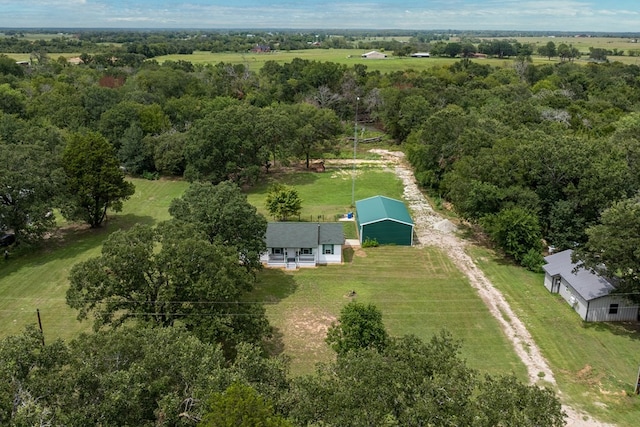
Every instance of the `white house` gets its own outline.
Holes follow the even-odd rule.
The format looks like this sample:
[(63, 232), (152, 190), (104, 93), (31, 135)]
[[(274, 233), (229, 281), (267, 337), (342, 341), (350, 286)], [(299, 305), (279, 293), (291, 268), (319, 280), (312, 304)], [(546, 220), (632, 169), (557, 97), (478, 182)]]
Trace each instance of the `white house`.
[(267, 224), (266, 240), (267, 252), (261, 255), (261, 262), (265, 265), (271, 267), (283, 267), (289, 269), (295, 269), (301, 267), (313, 267), (318, 265), (335, 264), (342, 264), (342, 246), (345, 241), (342, 223), (284, 222), (272, 222)]
[(383, 59), (387, 57), (387, 55), (386, 54), (373, 50), (375, 51), (368, 52), (361, 55), (362, 58), (371, 59)]
[(430, 53), (428, 52), (417, 52), (412, 54), (409, 56), (416, 58), (428, 58), (430, 57)]
[(615, 287), (610, 281), (583, 268), (576, 269), (577, 264), (572, 262), (571, 258), (572, 250), (567, 250), (545, 257), (547, 264), (543, 266), (545, 273), (544, 286), (552, 293), (559, 293), (581, 317), (585, 321), (589, 322), (604, 321), (635, 321), (640, 320), (639, 306), (614, 293)]

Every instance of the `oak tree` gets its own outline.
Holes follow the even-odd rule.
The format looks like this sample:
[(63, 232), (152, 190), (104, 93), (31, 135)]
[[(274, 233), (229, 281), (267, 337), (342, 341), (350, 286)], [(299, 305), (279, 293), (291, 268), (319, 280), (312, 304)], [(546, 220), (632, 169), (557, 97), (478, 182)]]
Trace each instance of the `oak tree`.
[(239, 342), (258, 342), (271, 331), (262, 306), (242, 299), (252, 289), (256, 278), (239, 263), (237, 250), (218, 241), (210, 242), (194, 225), (166, 222), (155, 228), (138, 224), (128, 231), (117, 231), (111, 234), (103, 246), (100, 256), (75, 264), (70, 273), (70, 287), (66, 293), (67, 304), (79, 311), (78, 318), (82, 320), (92, 315), (96, 331), (105, 326), (117, 327), (133, 320), (150, 326), (168, 327), (180, 322), (204, 341), (222, 343), (229, 351)]
[(0, 231), (11, 230), (15, 233), (17, 241), (36, 242), (43, 238), (46, 232), (52, 229), (55, 224), (53, 209), (60, 190), (61, 176), (58, 156), (42, 147), (35, 145), (4, 144), (0, 142)]
[(86, 222), (93, 228), (99, 227), (105, 219), (109, 208), (118, 213), (122, 208), (122, 202), (134, 194), (135, 188), (133, 184), (125, 180), (124, 175), (120, 168), (113, 148), (106, 139), (96, 132), (71, 134), (64, 151), (62, 161), (66, 179), (66, 186), (67, 198), (62, 210), (63, 216), (70, 220), (82, 220)]
[(248, 202), (246, 196), (236, 184), (227, 181), (216, 185), (197, 182), (191, 184), (182, 197), (173, 200), (168, 211), (176, 221), (188, 223), (198, 228), (206, 237), (210, 243), (216, 242), (236, 249), (243, 264), (250, 270), (254, 270), (260, 267), (260, 255), (266, 251), (265, 237), (267, 225), (266, 219), (258, 213), (256, 208)]
[(329, 329), (327, 334), (326, 341), (338, 355), (343, 355), (350, 351), (371, 348), (380, 351), (384, 350), (388, 342), (388, 336), (382, 320), (382, 314), (378, 308), (371, 304), (364, 304), (356, 302), (350, 302), (341, 310), (338, 322), (332, 324)]
[(302, 201), (296, 189), (286, 185), (277, 183), (270, 186), (265, 202), (265, 206), (269, 212), (276, 220), (285, 221), (289, 218), (299, 216), (302, 209)]
[(640, 302), (640, 195), (616, 203), (601, 213), (600, 223), (587, 229), (588, 240), (585, 244), (576, 248), (573, 254), (574, 261), (578, 261), (580, 267), (588, 269), (600, 275), (613, 279), (616, 284), (617, 292), (623, 293), (631, 300)]

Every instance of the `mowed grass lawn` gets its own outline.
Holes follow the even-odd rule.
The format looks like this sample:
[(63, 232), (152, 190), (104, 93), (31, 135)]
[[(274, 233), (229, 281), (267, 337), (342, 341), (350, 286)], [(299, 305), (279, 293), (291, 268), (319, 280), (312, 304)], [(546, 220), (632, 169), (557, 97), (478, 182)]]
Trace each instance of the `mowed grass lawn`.
[[(345, 251), (345, 264), (296, 271), (268, 270), (260, 274), (260, 284), (254, 294), (258, 300), (267, 302), (267, 313), (276, 331), (276, 347), (292, 358), (292, 373), (297, 374), (313, 372), (316, 362), (328, 362), (334, 355), (324, 341), (327, 329), (338, 316), (341, 308), (351, 300), (374, 304), (382, 310), (384, 323), (392, 336), (411, 334), (427, 340), (445, 328), (457, 339), (462, 340), (462, 355), (472, 367), (491, 373), (515, 373), (521, 380), (526, 380), (526, 372), (497, 323), (472, 287), (443, 252), (436, 248), (417, 248), (392, 246)], [(355, 291), (355, 297), (350, 296), (350, 291)]]
[(333, 165), (328, 161), (326, 171), (322, 173), (308, 172), (304, 171), (299, 173), (273, 173), (261, 184), (251, 189), (248, 195), (248, 200), (264, 215), (271, 220), (265, 206), (265, 202), (270, 186), (276, 182), (295, 187), (302, 201), (302, 211), (298, 219), (305, 221), (335, 221), (338, 216), (343, 216), (353, 210), (352, 203), (352, 193), (355, 189), (355, 201), (377, 195), (382, 195), (398, 199), (402, 199), (403, 187), (402, 182), (396, 178), (394, 173), (376, 166), (358, 165), (355, 172), (355, 187), (354, 180), (353, 166), (348, 164)]
[(23, 256), (12, 258), (7, 262), (0, 261), (0, 337), (21, 333), (26, 324), (37, 324), (36, 310), (40, 309), (45, 339), (50, 340), (57, 338), (70, 339), (82, 331), (90, 330), (91, 325), (89, 321), (80, 322), (76, 320), (77, 312), (66, 305), (65, 294), (68, 287), (68, 274), (73, 265), (88, 258), (99, 255), (101, 246), (110, 233), (116, 230), (130, 227), (136, 223), (154, 224), (158, 221), (169, 218), (168, 207), (171, 201), (182, 194), (187, 185), (184, 181), (149, 181), (134, 178), (136, 192), (131, 199), (125, 202), (123, 212), (111, 216), (103, 229), (91, 230), (84, 227), (64, 227), (60, 237), (48, 242), (45, 249)]
[(511, 306), (527, 326), (535, 341), (547, 359), (556, 377), (559, 388), (570, 403), (603, 420), (622, 426), (637, 426), (640, 419), (640, 398), (632, 394), (640, 363), (640, 325), (619, 323), (584, 323), (578, 314), (558, 295), (551, 295), (543, 285), (544, 275), (529, 272), (505, 262), (488, 250), (475, 247), (469, 252), (479, 266), (505, 296)]
[[(442, 252), (434, 248), (423, 249), (388, 246), (356, 250), (346, 249), (343, 265), (322, 267), (289, 272), (278, 270), (266, 270), (260, 274), (260, 284), (253, 296), (259, 300), (266, 302), (269, 318), (277, 330), (274, 347), (292, 357), (292, 373), (297, 374), (313, 372), (316, 363), (329, 361), (334, 356), (324, 341), (328, 326), (339, 316), (340, 309), (353, 298), (347, 296), (351, 290), (356, 291), (356, 301), (376, 304), (383, 312), (385, 324), (392, 335), (413, 334), (427, 340), (444, 328), (463, 341), (462, 353), (473, 367), (492, 373), (513, 373), (526, 380), (526, 372), (498, 325), (467, 281)], [(269, 185), (276, 181), (295, 187), (303, 201), (303, 211), (299, 218), (304, 221), (316, 221), (319, 217), (329, 221), (352, 210), (353, 169), (351, 164), (335, 165), (328, 161), (326, 171), (322, 173), (273, 174), (268, 182), (252, 190), (248, 196), (249, 201), (266, 215), (264, 204)], [(392, 171), (378, 166), (358, 164), (355, 175), (355, 200), (380, 195), (402, 199), (403, 185)], [(355, 223), (344, 222), (346, 238), (356, 238)]]

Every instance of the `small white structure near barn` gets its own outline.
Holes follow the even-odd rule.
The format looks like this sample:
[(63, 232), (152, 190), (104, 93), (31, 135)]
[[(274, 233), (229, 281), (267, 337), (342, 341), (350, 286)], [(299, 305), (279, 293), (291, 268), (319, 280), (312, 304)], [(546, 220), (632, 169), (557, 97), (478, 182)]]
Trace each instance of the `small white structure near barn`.
[(300, 267), (314, 267), (318, 265), (335, 264), (342, 264), (342, 246), (345, 241), (342, 223), (285, 222), (272, 222), (267, 224), (266, 240), (267, 252), (261, 255), (261, 262), (268, 267), (277, 267), (291, 269), (296, 269)]
[(420, 58), (428, 58), (430, 57), (430, 53), (426, 52), (418, 52), (410, 55), (411, 57)]
[(374, 50), (374, 51), (369, 52), (361, 55), (362, 58), (371, 59), (383, 59), (387, 57), (387, 55), (385, 54)]
[(543, 266), (545, 273), (544, 286), (552, 293), (559, 293), (586, 322), (607, 321), (635, 321), (640, 320), (639, 306), (614, 293), (615, 287), (606, 279), (584, 268), (576, 269), (577, 264), (572, 262), (571, 258), (572, 250), (567, 250), (545, 257), (547, 264)]

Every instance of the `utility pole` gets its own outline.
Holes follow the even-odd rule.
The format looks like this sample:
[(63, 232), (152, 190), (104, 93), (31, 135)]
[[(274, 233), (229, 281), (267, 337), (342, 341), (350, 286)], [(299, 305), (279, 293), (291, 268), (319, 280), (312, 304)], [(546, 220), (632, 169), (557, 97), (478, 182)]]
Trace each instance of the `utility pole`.
[(355, 117), (354, 124), (354, 143), (353, 160), (352, 183), (352, 199), (351, 206), (355, 209), (355, 187), (356, 165), (357, 148), (358, 126), (358, 109), (360, 97), (356, 97)]
[(37, 310), (37, 317), (40, 331), (41, 331), (42, 342), (43, 348), (45, 345), (44, 335), (43, 331), (41, 319), (40, 312), (38, 308)]

